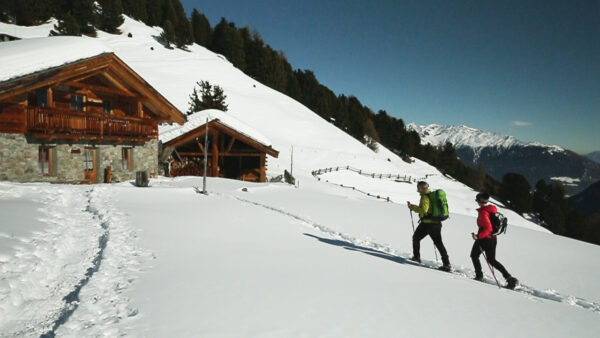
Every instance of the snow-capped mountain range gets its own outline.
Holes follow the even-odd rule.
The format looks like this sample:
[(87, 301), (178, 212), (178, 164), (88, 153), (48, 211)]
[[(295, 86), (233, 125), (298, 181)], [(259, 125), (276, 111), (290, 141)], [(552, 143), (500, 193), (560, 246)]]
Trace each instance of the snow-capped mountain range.
[(425, 126), (412, 123), (406, 127), (418, 132), (421, 139), (422, 144), (442, 145), (448, 142), (453, 144), (459, 157), (464, 163), (474, 165), (482, 162), (490, 175), (500, 181), (503, 175), (510, 172), (519, 173), (525, 176), (533, 187), (539, 179), (559, 181), (564, 184), (569, 194), (573, 194), (583, 190), (591, 184), (600, 180), (600, 164), (561, 147), (554, 145), (548, 145), (536, 142), (526, 142), (519, 140), (512, 136), (477, 129), (462, 125), (458, 126), (447, 126), (435, 124)]
[(473, 149), (476, 155), (475, 160), (481, 151), (486, 148), (493, 147), (501, 149), (507, 149), (515, 147), (539, 147), (545, 149), (551, 154), (558, 152), (565, 152), (564, 148), (554, 145), (548, 145), (536, 142), (526, 142), (519, 140), (512, 136), (502, 134), (493, 132), (480, 130), (463, 125), (458, 126), (433, 124), (425, 126), (410, 123), (407, 127), (418, 132), (421, 138), (422, 144), (431, 144), (433, 145), (444, 144), (448, 142), (452, 143), (456, 148), (461, 147), (468, 147)]

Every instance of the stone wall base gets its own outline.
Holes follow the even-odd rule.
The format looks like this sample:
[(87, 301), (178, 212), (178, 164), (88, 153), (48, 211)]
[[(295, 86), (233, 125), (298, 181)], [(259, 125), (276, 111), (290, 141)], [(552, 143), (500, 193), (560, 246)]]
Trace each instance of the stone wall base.
[[(36, 140), (28, 139), (25, 135), (0, 133), (0, 181), (31, 182), (35, 181), (52, 182), (85, 182), (84, 164), (84, 149), (89, 148), (95, 148), (97, 153), (97, 180), (100, 184), (105, 181), (106, 168), (110, 165), (112, 173), (112, 182), (118, 182), (135, 179), (135, 171), (148, 171), (150, 177), (155, 177), (158, 173), (158, 141), (154, 140), (147, 142), (143, 145), (115, 144), (104, 144), (78, 143), (66, 144), (59, 141), (46, 143)], [(52, 147), (54, 172), (49, 176), (42, 174), (39, 162), (39, 150), (41, 146)], [(123, 147), (131, 148), (132, 158), (130, 171), (123, 167), (122, 152)]]

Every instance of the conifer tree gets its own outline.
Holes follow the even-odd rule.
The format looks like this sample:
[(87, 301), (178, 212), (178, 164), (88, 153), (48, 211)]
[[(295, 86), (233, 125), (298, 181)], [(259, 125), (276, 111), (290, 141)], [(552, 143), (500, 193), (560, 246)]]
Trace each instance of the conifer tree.
[(184, 8), (179, 0), (171, 0), (172, 5), (175, 15), (174, 27), (175, 31), (175, 41), (176, 45), (180, 48), (192, 43), (193, 41), (191, 24), (186, 15)]
[(212, 33), (212, 29), (208, 20), (205, 15), (200, 13), (197, 9), (194, 9), (191, 18), (191, 22), (194, 40), (198, 44), (205, 47), (209, 47), (210, 45)]
[(379, 136), (371, 119), (367, 119), (365, 122), (364, 131), (365, 129), (365, 135), (364, 139), (366, 146), (375, 152), (378, 148)]
[(170, 47), (170, 44), (174, 42), (175, 38), (175, 34), (173, 26), (170, 20), (166, 20), (164, 24), (163, 25), (163, 34), (162, 32), (161, 37), (165, 42), (167, 47)]
[(474, 185), (473, 188), (478, 191), (483, 191), (485, 190), (486, 170), (485, 165), (481, 162), (479, 162), (477, 167)]
[(10, 3), (10, 1), (0, 1), (0, 22), (2, 22), (9, 23), (11, 19), (12, 13)]
[(162, 0), (161, 6), (162, 10), (162, 22), (169, 20), (173, 26), (174, 28), (178, 18), (177, 17), (174, 4), (174, 1), (178, 1), (176, 0)]
[(97, 9), (94, 0), (78, 0), (70, 3), (71, 9), (71, 14), (78, 24), (80, 28), (82, 34), (90, 35), (95, 36), (96, 32), (95, 28), (96, 24), (96, 15)]
[(53, 14), (52, 1), (46, 0), (0, 0), (0, 21), (14, 23), (18, 25), (27, 26), (37, 25), (46, 22)]
[(65, 35), (80, 36), (81, 32), (79, 25), (75, 19), (67, 12), (58, 20), (58, 24), (54, 25), (54, 29), (49, 34), (53, 36), (61, 35)]
[(508, 173), (503, 176), (501, 187), (499, 192), (500, 196), (508, 202), (512, 209), (521, 214), (524, 212), (530, 212), (532, 209), (532, 197), (530, 192), (531, 187), (523, 175), (515, 173)]
[(164, 17), (163, 12), (163, 2), (166, 0), (147, 0), (147, 8), (146, 6), (147, 19), (146, 23), (150, 26), (159, 26), (163, 25), (165, 20), (162, 18)]
[(123, 8), (123, 13), (137, 20), (144, 22), (148, 22), (147, 5), (147, 0), (126, 0), (122, 2)]
[(211, 48), (214, 52), (222, 54), (236, 67), (243, 71), (245, 68), (245, 57), (243, 40), (241, 35), (233, 23), (228, 23), (223, 17), (214, 30)]
[(100, 0), (99, 3), (101, 7), (98, 17), (98, 28), (106, 32), (111, 33), (120, 33), (118, 27), (125, 21), (122, 15), (123, 9), (121, 0)]
[(202, 110), (211, 109), (217, 109), (223, 111), (227, 111), (228, 105), (225, 103), (226, 97), (222, 88), (217, 85), (213, 86), (207, 81), (196, 82), (199, 87), (199, 94), (195, 87), (191, 95), (190, 94), (189, 108), (187, 114), (189, 115)]

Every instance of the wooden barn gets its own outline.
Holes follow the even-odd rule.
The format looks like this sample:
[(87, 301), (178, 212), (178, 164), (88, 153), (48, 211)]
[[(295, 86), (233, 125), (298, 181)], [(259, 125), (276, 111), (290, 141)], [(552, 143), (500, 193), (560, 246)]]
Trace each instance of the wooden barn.
[(135, 171), (146, 171), (151, 175), (158, 175), (158, 125), (165, 122), (185, 123), (186, 117), (164, 97), (104, 45), (91, 39), (72, 37), (54, 37), (0, 43), (0, 180), (21, 181), (87, 182), (121, 181), (135, 178)]
[[(188, 116), (188, 122), (182, 126), (171, 126), (161, 127), (160, 138), (163, 143), (163, 148), (171, 155), (168, 159), (170, 176), (202, 176), (204, 172), (204, 157), (207, 156), (207, 176), (214, 177), (222, 177), (247, 181), (266, 182), (267, 155), (277, 158), (279, 153), (271, 147), (270, 142), (256, 131), (224, 112), (216, 110), (207, 110)], [(207, 147), (205, 147), (206, 135), (208, 129)]]

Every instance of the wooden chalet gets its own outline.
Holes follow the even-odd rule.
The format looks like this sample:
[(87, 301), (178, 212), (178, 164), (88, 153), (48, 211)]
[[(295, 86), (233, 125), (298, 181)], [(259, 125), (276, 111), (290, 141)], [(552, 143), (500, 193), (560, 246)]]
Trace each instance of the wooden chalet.
[[(135, 178), (135, 171), (148, 171), (151, 176), (158, 174), (158, 124), (165, 122), (185, 123), (186, 117), (157, 91), (113, 53), (103, 52), (85, 58), (36, 70), (27, 74), (0, 81), (0, 180), (25, 181), (89, 182), (118, 181)], [(32, 61), (24, 59), (23, 64), (39, 62), (49, 50), (41, 49), (37, 60)], [(3, 46), (22, 41), (0, 43), (0, 63), (2, 60)], [(76, 47), (79, 38), (70, 38), (68, 46)], [(61, 40), (57, 40), (57, 48), (61, 48)], [(24, 43), (23, 48), (33, 45)]]
[[(163, 141), (163, 148), (172, 153), (169, 159), (169, 175), (174, 176), (202, 176), (204, 172), (204, 157), (206, 152), (207, 160), (207, 177), (220, 177), (257, 182), (266, 182), (267, 155), (277, 158), (279, 153), (269, 145), (262, 137), (257, 137), (251, 129), (221, 111), (212, 110), (209, 117), (208, 128), (206, 122), (200, 123), (207, 120), (203, 112), (190, 116), (186, 132), (182, 133), (175, 137), (171, 136), (161, 137)], [(207, 128), (208, 130), (208, 147), (204, 146)], [(241, 124), (244, 128), (237, 129)]]

